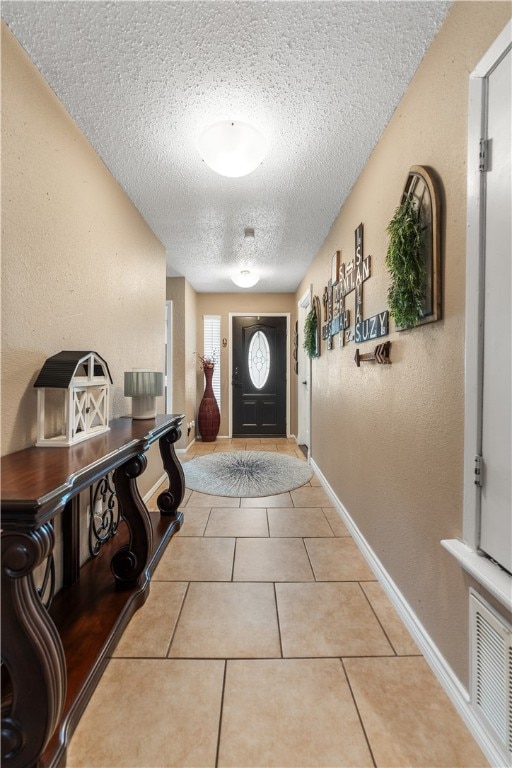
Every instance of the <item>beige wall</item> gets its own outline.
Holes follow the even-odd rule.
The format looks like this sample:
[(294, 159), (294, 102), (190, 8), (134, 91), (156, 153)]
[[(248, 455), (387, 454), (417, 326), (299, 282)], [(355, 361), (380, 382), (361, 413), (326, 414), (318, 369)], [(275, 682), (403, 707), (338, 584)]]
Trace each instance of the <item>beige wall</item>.
[[(165, 250), (6, 27), (2, 24), (2, 454), (29, 446), (35, 442), (36, 394), (32, 384), (46, 357), (63, 350), (95, 350), (107, 360), (113, 377), (112, 416), (130, 414), (131, 402), (123, 396), (123, 372), (134, 367), (163, 367), (165, 335)], [(150, 487), (160, 469), (151, 462), (141, 481), (141, 490)]]
[[(291, 333), (293, 331), (296, 315), (296, 301), (293, 294), (252, 293), (205, 293), (197, 294), (197, 351), (203, 353), (203, 315), (221, 315), (221, 338), (230, 339), (229, 326), (229, 313), (289, 313)], [(219, 435), (226, 437), (229, 433), (229, 391), (230, 387), (229, 372), (229, 361), (231, 352), (228, 345), (220, 350), (222, 375), (221, 386), (221, 419)], [(288, 427), (291, 434), (296, 434), (296, 408), (297, 378), (293, 371), (293, 361), (290, 361), (290, 404), (291, 418)], [(204, 388), (203, 374), (196, 367), (197, 374), (197, 389), (196, 414), (200, 403)], [(290, 354), (294, 346), (290, 342)]]
[[(359, 369), (354, 363), (355, 343), (328, 351), (323, 343), (321, 357), (312, 365), (312, 456), (331, 486), (459, 679), (468, 685), (468, 617), (467, 582), (459, 566), (440, 545), (439, 540), (462, 535), (462, 489), (464, 413), (464, 332), (467, 98), (469, 74), (511, 17), (509, 3), (456, 2), (344, 206), (298, 291), (299, 297), (311, 282), (320, 297), (329, 275), (331, 253), (341, 248), (343, 262), (354, 257), (354, 229), (364, 222), (364, 252), (372, 255), (372, 275), (364, 286), (364, 317), (385, 309), (388, 281), (384, 260), (387, 244), (385, 229), (399, 201), (409, 168), (416, 164), (433, 166), (442, 181), (443, 243), (443, 320), (399, 334), (391, 330), (391, 366), (363, 363)], [(373, 350), (371, 341), (360, 348), (362, 353)], [(347, 304), (353, 310), (353, 298)]]

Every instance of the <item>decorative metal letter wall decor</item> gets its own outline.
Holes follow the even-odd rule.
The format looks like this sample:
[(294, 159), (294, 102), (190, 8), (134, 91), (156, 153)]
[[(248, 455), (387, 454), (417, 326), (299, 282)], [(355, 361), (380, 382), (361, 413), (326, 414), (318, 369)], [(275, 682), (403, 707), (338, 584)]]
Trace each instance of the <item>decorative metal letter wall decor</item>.
[[(327, 341), (327, 348), (332, 350), (332, 337), (340, 332), (340, 347), (344, 346), (349, 341), (354, 340), (359, 343), (379, 338), (389, 333), (389, 314), (386, 310), (370, 318), (364, 319), (363, 312), (363, 284), (371, 275), (371, 256), (364, 258), (363, 239), (363, 223), (355, 229), (355, 258), (346, 263), (341, 263), (341, 252), (337, 251), (331, 260), (331, 278), (324, 292), (324, 318), (325, 324), (322, 328), (322, 338)], [(354, 329), (350, 329), (350, 314), (346, 306), (346, 298), (353, 290), (355, 294), (355, 312)], [(332, 280), (333, 263), (338, 276), (337, 282)]]
[(341, 251), (336, 251), (331, 258), (331, 279), (334, 284), (338, 282), (339, 278), (340, 269), (341, 263)]
[(324, 316), (323, 314), (324, 324), (322, 327), (322, 339), (327, 342), (327, 348), (332, 350), (333, 346), (332, 338), (340, 332), (341, 326), (341, 317), (340, 319), (341, 305), (340, 274), (341, 251), (336, 251), (331, 258), (331, 275), (323, 294)]
[(339, 279), (341, 256), (341, 251), (336, 251), (334, 255), (331, 258), (331, 278), (332, 284), (331, 288), (332, 296), (332, 314), (330, 331), (331, 343), (332, 348), (332, 337), (336, 335), (340, 332), (340, 288)]
[(355, 338), (355, 343), (360, 343), (387, 335), (389, 332), (389, 312), (386, 310), (378, 314), (369, 318), (356, 323), (354, 340)]

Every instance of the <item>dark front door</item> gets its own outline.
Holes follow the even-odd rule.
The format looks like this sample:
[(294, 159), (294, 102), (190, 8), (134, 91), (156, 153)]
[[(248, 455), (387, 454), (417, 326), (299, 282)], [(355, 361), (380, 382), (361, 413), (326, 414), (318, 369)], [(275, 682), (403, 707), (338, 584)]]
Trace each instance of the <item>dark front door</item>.
[(286, 345), (287, 317), (247, 317), (233, 317), (232, 325), (233, 351), (232, 355), (233, 425), (232, 433), (234, 437), (286, 436)]

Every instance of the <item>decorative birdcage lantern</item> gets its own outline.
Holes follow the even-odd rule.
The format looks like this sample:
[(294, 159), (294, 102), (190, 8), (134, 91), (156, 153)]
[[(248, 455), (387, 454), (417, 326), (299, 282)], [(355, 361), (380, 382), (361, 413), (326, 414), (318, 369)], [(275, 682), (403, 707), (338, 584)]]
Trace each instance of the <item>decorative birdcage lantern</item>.
[(112, 381), (108, 365), (104, 359), (94, 351), (62, 351), (46, 360), (34, 384), (38, 388), (37, 411), (37, 447), (67, 447), (83, 441), (109, 430), (109, 392)]

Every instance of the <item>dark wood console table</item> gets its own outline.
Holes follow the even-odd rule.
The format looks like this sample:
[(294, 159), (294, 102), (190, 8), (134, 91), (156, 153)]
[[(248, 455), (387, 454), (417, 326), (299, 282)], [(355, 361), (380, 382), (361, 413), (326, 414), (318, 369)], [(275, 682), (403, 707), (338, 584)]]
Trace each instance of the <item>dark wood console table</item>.
[[(149, 592), (150, 577), (171, 536), (182, 526), (183, 514), (178, 509), (184, 494), (184, 475), (173, 446), (179, 438), (183, 415), (164, 415), (152, 420), (115, 419), (108, 432), (68, 448), (28, 448), (1, 459), (2, 545), (2, 766), (22, 768), (65, 765), (67, 743), (131, 615), (143, 604)], [(103, 546), (100, 555), (79, 566), (80, 493), (111, 472), (121, 517), (117, 534)], [(49, 610), (44, 606), (34, 583), (33, 571), (52, 554), (55, 540), (53, 520), (62, 514), (63, 552), (63, 588), (56, 594)], [(158, 512), (148, 512), (137, 488), (137, 479), (147, 466), (146, 451), (157, 439), (169, 487), (158, 496)]]

